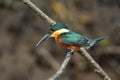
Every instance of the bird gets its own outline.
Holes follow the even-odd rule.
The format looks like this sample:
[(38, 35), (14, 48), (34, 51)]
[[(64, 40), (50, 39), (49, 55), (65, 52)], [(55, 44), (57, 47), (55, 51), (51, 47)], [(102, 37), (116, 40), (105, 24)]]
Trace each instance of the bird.
[(50, 27), (50, 28), (47, 34), (43, 36), (41, 40), (39, 40), (39, 41), (36, 45), (36, 47), (42, 43), (47, 39), (50, 37), (54, 38), (55, 39), (57, 43), (66, 48), (69, 49), (76, 51), (76, 50), (80, 50), (80, 48), (83, 48), (88, 49), (93, 46), (96, 42), (103, 40), (105, 37), (103, 36), (92, 39), (89, 38), (79, 33), (75, 32), (68, 28), (69, 27), (65, 24), (60, 22), (57, 22), (57, 23)]

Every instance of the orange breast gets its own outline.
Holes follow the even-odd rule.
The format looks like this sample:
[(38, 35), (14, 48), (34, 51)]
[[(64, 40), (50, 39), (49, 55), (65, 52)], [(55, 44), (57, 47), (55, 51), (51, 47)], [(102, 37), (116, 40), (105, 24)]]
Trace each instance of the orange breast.
[(80, 46), (73, 46), (65, 44), (61, 41), (60, 36), (57, 36), (55, 39), (57, 43), (61, 44), (60, 45), (69, 49), (78, 50), (80, 49)]

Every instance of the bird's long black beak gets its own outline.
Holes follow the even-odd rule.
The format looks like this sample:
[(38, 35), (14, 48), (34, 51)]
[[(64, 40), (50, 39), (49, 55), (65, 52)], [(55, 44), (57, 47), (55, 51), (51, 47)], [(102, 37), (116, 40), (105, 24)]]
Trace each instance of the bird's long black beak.
[(41, 38), (43, 39), (39, 40), (39, 41), (36, 45), (36, 47), (42, 43), (43, 42), (50, 37), (53, 32), (50, 32), (48, 33)]

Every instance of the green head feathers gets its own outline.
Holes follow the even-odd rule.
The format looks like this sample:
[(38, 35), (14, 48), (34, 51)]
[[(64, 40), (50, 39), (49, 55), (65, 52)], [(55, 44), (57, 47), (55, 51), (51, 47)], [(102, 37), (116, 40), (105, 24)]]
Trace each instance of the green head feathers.
[(50, 30), (53, 31), (59, 30), (65, 28), (63, 29), (68, 29), (67, 25), (66, 25), (63, 23), (57, 23), (51, 27)]

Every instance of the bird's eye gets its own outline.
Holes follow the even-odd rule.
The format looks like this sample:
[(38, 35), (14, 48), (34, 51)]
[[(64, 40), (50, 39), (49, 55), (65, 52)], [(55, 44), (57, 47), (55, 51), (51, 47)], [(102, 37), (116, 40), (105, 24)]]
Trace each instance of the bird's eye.
[(54, 31), (51, 27), (50, 30), (50, 31)]

